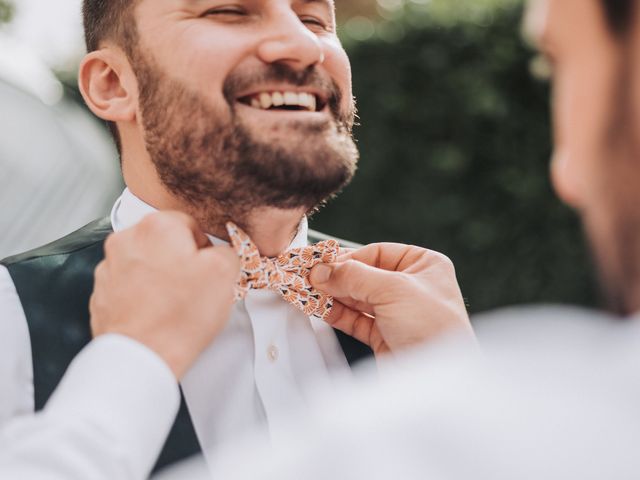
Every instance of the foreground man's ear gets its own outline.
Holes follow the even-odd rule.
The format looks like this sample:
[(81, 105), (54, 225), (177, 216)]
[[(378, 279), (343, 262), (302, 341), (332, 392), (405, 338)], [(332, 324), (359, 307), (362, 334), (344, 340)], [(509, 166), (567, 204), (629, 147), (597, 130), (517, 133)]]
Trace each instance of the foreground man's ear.
[(137, 105), (137, 83), (133, 72), (123, 52), (112, 48), (104, 48), (87, 54), (81, 63), (79, 70), (79, 89), (87, 105), (94, 114), (103, 120), (115, 122), (129, 122), (135, 120)]

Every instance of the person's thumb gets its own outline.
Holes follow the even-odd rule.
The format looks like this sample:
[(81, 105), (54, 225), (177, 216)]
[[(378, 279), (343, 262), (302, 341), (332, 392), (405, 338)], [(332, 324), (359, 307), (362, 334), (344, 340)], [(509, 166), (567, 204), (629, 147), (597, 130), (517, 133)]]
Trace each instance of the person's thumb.
[(329, 264), (318, 264), (312, 269), (309, 279), (312, 285), (320, 291), (337, 298), (349, 298), (355, 301), (371, 305), (376, 305), (376, 300), (386, 289), (389, 283), (392, 272), (376, 268), (355, 260), (348, 260), (344, 262)]

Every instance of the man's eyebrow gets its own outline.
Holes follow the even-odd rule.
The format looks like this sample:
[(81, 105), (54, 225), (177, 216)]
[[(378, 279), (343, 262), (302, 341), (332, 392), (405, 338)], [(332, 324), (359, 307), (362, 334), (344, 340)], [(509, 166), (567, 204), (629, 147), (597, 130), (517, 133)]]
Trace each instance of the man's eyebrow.
[[(296, 0), (296, 3), (301, 3), (305, 5), (310, 4), (323, 4), (331, 11), (335, 11), (335, 4), (334, 0)], [(182, 2), (188, 4), (192, 5), (196, 4), (203, 3), (208, 0), (182, 0)]]
[(335, 5), (334, 0), (297, 0), (298, 2), (306, 5), (307, 4), (325, 4), (329, 10), (333, 11), (335, 7)]
[(181, 0), (182, 4), (186, 6), (196, 6), (200, 4), (204, 4), (207, 0)]

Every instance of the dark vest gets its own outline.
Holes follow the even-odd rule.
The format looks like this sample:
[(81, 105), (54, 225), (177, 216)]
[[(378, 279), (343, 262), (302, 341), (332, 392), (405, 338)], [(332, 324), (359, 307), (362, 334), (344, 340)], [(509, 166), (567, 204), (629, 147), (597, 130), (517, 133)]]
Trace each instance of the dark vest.
[[(27, 319), (31, 342), (33, 362), (35, 409), (41, 410), (62, 378), (71, 361), (91, 339), (89, 311), (89, 300), (93, 287), (93, 272), (98, 263), (104, 258), (103, 247), (104, 240), (113, 231), (109, 219), (102, 219), (91, 223), (70, 235), (38, 249), (0, 261), (8, 270), (14, 283)], [(183, 459), (201, 451), (188, 410), (182, 396), (180, 410), (154, 470)], [(371, 351), (364, 345), (348, 336), (336, 331), (341, 346), (350, 364), (371, 355)]]

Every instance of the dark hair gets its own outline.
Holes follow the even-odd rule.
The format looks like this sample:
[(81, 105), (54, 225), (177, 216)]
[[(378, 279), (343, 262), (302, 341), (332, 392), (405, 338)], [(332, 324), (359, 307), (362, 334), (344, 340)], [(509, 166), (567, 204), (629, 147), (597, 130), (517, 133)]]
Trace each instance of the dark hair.
[(129, 43), (136, 40), (136, 33), (135, 22), (132, 12), (137, 0), (83, 0), (82, 12), (86, 46), (88, 52), (97, 51), (104, 40), (111, 40), (127, 52), (133, 46)]
[[(133, 10), (137, 0), (83, 0), (82, 13), (86, 46), (88, 53), (100, 49), (102, 43), (106, 40), (112, 41), (122, 49), (131, 59), (137, 40), (137, 30)], [(117, 126), (114, 122), (106, 122), (115, 142), (118, 152), (122, 152), (121, 140)]]
[(627, 33), (631, 25), (635, 8), (635, 0), (602, 0), (602, 1), (609, 25), (613, 32), (617, 35), (623, 35)]

